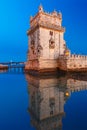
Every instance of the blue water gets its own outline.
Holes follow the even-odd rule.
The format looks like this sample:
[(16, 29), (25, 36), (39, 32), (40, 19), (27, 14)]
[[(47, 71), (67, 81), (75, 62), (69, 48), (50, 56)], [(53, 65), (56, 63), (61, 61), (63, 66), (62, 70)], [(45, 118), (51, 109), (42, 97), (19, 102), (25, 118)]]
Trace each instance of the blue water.
[(28, 111), (27, 112), (28, 106), (28, 99), (27, 84), (24, 74), (8, 73), (6, 73), (2, 74), (4, 73), (0, 74), (0, 130), (27, 130), (31, 129), (33, 130), (29, 122), (30, 122), (30, 119)]
[(87, 130), (87, 90), (85, 90), (78, 92), (74, 92), (71, 96), (70, 98), (66, 103), (64, 107), (65, 108), (66, 116), (64, 120), (63, 118), (63, 129), (66, 130)]
[[(5, 73), (0, 73), (0, 130), (43, 130), (47, 130), (48, 126), (48, 124), (53, 124), (52, 126), (50, 125), (50, 130), (58, 130), (59, 127), (61, 130), (87, 130), (87, 90), (82, 90), (78, 92), (77, 91), (73, 92), (71, 92), (70, 96), (65, 101), (63, 104), (64, 111), (65, 115), (61, 117), (62, 127), (60, 128), (57, 120), (55, 117), (55, 114), (51, 115), (50, 112), (55, 111), (56, 111), (56, 115), (57, 117), (59, 113), (52, 107), (56, 106), (57, 102), (56, 97), (58, 91), (59, 93), (59, 88), (57, 87), (61, 84), (59, 84), (53, 87), (52, 85), (55, 84), (54, 80), (52, 79), (47, 82), (46, 79), (41, 80), (42, 86), (35, 88), (36, 87), (35, 85), (39, 86), (37, 81), (40, 81), (40, 79), (29, 77), (26, 78), (26, 75), (22, 73), (13, 73), (7, 72)], [(44, 98), (45, 91), (46, 92), (51, 93), (51, 96), (45, 100), (46, 94)], [(48, 102), (50, 99), (52, 104), (51, 109)], [(45, 88), (40, 90), (39, 88), (43, 86), (44, 83)], [(52, 94), (52, 91), (55, 91), (56, 95)], [(29, 108), (31, 108), (33, 112), (29, 112)], [(54, 121), (52, 121), (54, 117), (55, 119)], [(64, 92), (60, 90), (62, 93)], [(43, 111), (47, 111), (47, 113), (45, 112)], [(60, 95), (59, 99), (61, 97)], [(41, 118), (45, 117), (44, 118), (44, 119)], [(52, 82), (50, 81), (53, 80)], [(50, 84), (50, 89), (49, 87)], [(43, 107), (40, 106), (42, 105)], [(49, 107), (50, 109), (47, 108)], [(48, 85), (48, 89), (47, 87)], [(41, 116), (40, 114), (41, 112)], [(44, 112), (44, 116), (43, 114)], [(47, 114), (47, 118), (46, 116)]]

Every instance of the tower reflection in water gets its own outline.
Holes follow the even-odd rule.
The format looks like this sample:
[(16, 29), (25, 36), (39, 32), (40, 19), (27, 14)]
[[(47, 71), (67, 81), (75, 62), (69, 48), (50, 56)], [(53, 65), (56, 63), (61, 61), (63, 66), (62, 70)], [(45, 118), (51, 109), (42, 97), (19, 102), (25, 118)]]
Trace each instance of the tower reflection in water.
[(84, 77), (83, 80), (81, 75), (81, 77), (76, 75), (71, 75), (73, 76), (67, 75), (63, 77), (34, 77), (30, 75), (29, 76), (27, 73), (26, 78), (28, 82), (28, 86), (29, 100), (29, 107), (28, 109), (30, 114), (31, 120), (31, 124), (38, 130), (62, 130), (62, 118), (65, 117), (64, 106), (65, 102), (67, 101), (70, 96), (72, 92), (77, 91), (84, 90), (82, 89), (87, 89), (87, 80), (86, 82), (87, 77)]

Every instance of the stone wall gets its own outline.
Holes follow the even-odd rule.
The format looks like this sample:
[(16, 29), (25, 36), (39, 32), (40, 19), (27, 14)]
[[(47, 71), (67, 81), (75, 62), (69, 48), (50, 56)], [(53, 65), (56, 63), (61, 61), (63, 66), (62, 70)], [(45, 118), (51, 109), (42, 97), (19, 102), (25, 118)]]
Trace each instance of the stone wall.
[(38, 72), (39, 68), (39, 64), (38, 60), (29, 60), (28, 62), (27, 60), (25, 67), (25, 71), (33, 70), (37, 70)]
[(87, 69), (87, 56), (79, 55), (71, 55), (67, 60), (67, 68), (70, 69)]
[(38, 59), (38, 51), (37, 47), (38, 49), (39, 39), (39, 29), (36, 30), (31, 34), (30, 35), (28, 38), (28, 56), (27, 61), (32, 60)]
[(35, 70), (41, 72), (46, 72), (53, 71), (57, 71), (58, 69), (58, 60), (53, 60), (55, 59), (51, 60), (43, 59), (45, 60), (41, 59), (38, 59), (40, 60), (28, 60), (30, 61), (26, 63), (25, 69), (26, 71), (29, 70)]
[(62, 70), (66, 71), (67, 69), (67, 61), (66, 57), (62, 56), (61, 55), (58, 59), (58, 64), (59, 62), (58, 66), (59, 64), (58, 68), (61, 70)]
[[(63, 36), (63, 32), (56, 31), (51, 29), (48, 29), (40, 27), (40, 43), (43, 49), (42, 56), (40, 56), (44, 59), (58, 59), (59, 55), (63, 55), (64, 54), (65, 46), (65, 42)], [(54, 41), (54, 46), (52, 47), (50, 47), (50, 40), (53, 39)], [(50, 34), (52, 31), (53, 35), (51, 36)]]
[(59, 68), (62, 70), (69, 71), (73, 71), (78, 70), (76, 71), (83, 70), (81, 71), (86, 70), (87, 70), (87, 56), (79, 55), (71, 55), (67, 57), (63, 56), (60, 56), (59, 59)]
[(50, 71), (57, 71), (58, 68), (65, 71), (70, 71), (83, 70), (87, 70), (87, 56), (75, 55), (71, 55), (70, 52), (67, 47), (64, 38), (64, 34), (65, 30), (62, 26), (62, 14), (55, 11), (51, 13), (47, 13), (43, 11), (43, 7), (41, 5), (39, 8), (39, 12), (33, 17), (31, 17), (30, 22), (30, 28), (27, 32), (28, 36), (28, 47), (27, 58), (27, 62), (25, 66), (25, 70), (36, 70), (41, 71), (39, 70)]

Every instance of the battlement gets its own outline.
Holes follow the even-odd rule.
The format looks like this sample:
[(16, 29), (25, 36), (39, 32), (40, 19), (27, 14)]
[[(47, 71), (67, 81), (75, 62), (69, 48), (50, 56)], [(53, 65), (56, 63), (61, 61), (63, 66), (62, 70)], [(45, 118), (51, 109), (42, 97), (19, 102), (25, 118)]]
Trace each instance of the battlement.
[(44, 15), (51, 17), (57, 18), (61, 20), (62, 20), (62, 13), (60, 12), (53, 11), (52, 13), (48, 13), (44, 11), (42, 12), (38, 12), (37, 15), (33, 16), (30, 17), (30, 22), (33, 22), (35, 18), (36, 19), (38, 16), (39, 15), (41, 14)]
[(82, 59), (80, 60), (84, 59), (82, 60), (87, 59), (87, 56), (85, 55), (81, 55), (71, 54), (69, 58), (71, 59), (75, 58), (73, 59)]
[(79, 55), (73, 54), (72, 55), (65, 57), (67, 56), (60, 56), (59, 59), (59, 68), (66, 71), (84, 71), (85, 70), (86, 72), (87, 68), (87, 56), (83, 55)]
[(59, 59), (62, 59), (60, 58), (69, 60), (71, 59), (74, 60), (78, 59), (81, 60), (87, 60), (87, 55), (82, 55), (72, 54), (68, 55), (70, 56), (65, 56), (63, 55), (59, 56)]
[(37, 25), (42, 25), (44, 22), (44, 24), (48, 26), (45, 26), (47, 27), (49, 26), (47, 25), (53, 26), (54, 29), (61, 27), (62, 17), (62, 15), (59, 11), (59, 13), (55, 11), (51, 12), (53, 13), (48, 13), (44, 11), (42, 6), (40, 6), (39, 9), (38, 13), (33, 17), (31, 15), (30, 20), (30, 27), (31, 29), (35, 27)]

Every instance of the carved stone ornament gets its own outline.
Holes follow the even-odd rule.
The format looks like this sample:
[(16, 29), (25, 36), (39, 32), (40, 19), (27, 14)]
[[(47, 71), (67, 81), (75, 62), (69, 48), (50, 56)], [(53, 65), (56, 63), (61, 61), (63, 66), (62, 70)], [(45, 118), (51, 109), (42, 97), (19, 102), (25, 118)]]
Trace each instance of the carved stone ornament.
[(39, 44), (37, 48), (38, 53), (39, 57), (41, 54), (42, 49), (43, 50), (42, 46)]
[(43, 50), (42, 46), (39, 44), (37, 48), (40, 50)]
[(53, 38), (51, 36), (51, 39), (49, 41), (49, 47), (50, 49), (54, 49), (55, 47), (55, 42)]
[(31, 46), (31, 49), (34, 49), (35, 47), (35, 41), (33, 39), (31, 42), (30, 48)]

